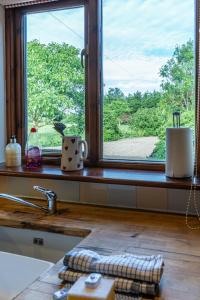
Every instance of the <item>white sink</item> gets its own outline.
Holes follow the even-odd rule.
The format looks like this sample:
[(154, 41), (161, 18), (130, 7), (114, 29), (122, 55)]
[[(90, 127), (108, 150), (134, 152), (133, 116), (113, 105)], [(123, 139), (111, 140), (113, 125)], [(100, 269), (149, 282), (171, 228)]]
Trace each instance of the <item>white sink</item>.
[(51, 268), (54, 264), (49, 262), (28, 257), (9, 253), (1, 252), (0, 250), (0, 300), (10, 300), (17, 296), (21, 292), (29, 285), (38, 277), (44, 272)]

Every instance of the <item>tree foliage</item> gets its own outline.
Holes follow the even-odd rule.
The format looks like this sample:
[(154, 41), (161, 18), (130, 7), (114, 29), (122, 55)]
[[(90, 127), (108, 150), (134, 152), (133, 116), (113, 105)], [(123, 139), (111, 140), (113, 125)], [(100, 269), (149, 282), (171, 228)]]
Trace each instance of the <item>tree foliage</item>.
[(145, 107), (147, 108), (142, 108), (137, 111), (133, 116), (131, 125), (133, 129), (134, 136), (158, 136), (163, 127), (166, 121), (166, 116), (164, 111), (163, 113), (159, 107), (153, 108), (155, 107), (151, 108)]
[(161, 86), (164, 94), (165, 104), (169, 107), (171, 111), (179, 109), (181, 111), (190, 110), (194, 104), (194, 55), (193, 42), (189, 40), (187, 43), (176, 47), (172, 57), (160, 70), (160, 75), (162, 79), (162, 83)]
[(117, 99), (112, 101), (105, 104), (104, 107), (104, 140), (106, 141), (110, 141), (117, 140), (120, 138), (124, 137), (122, 132), (120, 129), (120, 125), (125, 123), (129, 121), (128, 120), (130, 116), (130, 110), (127, 101)]
[(124, 100), (125, 98), (125, 96), (123, 92), (118, 88), (109, 88), (108, 93), (105, 95), (104, 100), (105, 102), (109, 102), (109, 103), (116, 100)]
[(39, 127), (47, 124), (51, 124), (53, 120), (59, 121), (67, 116), (67, 112), (71, 112), (80, 123), (77, 127), (78, 130), (83, 130), (82, 117), (84, 113), (84, 73), (80, 63), (79, 50), (65, 43), (61, 44), (56, 43), (52, 43), (45, 45), (34, 39), (33, 41), (29, 42), (27, 51), (28, 61), (27, 73), (28, 83), (28, 109), (29, 121), (35, 126)]
[[(125, 137), (158, 136), (159, 140), (151, 156), (157, 159), (163, 159), (165, 156), (165, 130), (172, 125), (172, 112), (177, 109), (181, 111), (182, 115), (182, 125), (194, 127), (194, 56), (193, 41), (188, 41), (187, 43), (176, 47), (172, 56), (160, 70), (161, 84), (160, 91), (147, 92), (143, 93), (139, 91), (126, 95), (118, 88), (110, 88), (104, 97), (103, 114), (103, 123), (104, 141), (113, 141)], [(45, 126), (51, 124), (55, 120), (64, 122), (67, 126), (67, 133), (84, 135), (85, 123), (84, 68), (82, 68), (80, 60), (80, 50), (72, 46), (65, 43), (61, 44), (56, 43), (42, 44), (38, 40), (34, 40), (28, 43), (27, 55), (28, 59), (27, 77), (28, 83), (28, 112), (29, 122), (33, 125), (39, 127)], [(54, 138), (52, 134), (50, 139), (52, 145), (58, 145), (58, 137)], [(49, 144), (49, 138), (44, 142)]]

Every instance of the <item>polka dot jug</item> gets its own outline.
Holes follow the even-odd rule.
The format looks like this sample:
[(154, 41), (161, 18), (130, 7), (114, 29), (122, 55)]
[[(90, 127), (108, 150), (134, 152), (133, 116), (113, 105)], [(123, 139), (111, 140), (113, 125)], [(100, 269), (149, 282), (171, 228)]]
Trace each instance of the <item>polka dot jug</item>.
[(61, 166), (61, 170), (66, 171), (75, 171), (83, 169), (84, 164), (84, 160), (87, 158), (88, 154), (88, 146), (86, 141), (82, 140), (80, 136), (64, 136), (62, 140), (62, 151)]

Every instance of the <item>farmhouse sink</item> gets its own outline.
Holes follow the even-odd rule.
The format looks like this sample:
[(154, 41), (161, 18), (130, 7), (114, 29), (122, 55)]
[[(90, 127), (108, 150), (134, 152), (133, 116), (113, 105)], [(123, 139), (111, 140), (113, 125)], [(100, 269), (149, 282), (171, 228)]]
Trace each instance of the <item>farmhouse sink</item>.
[(54, 264), (49, 262), (28, 257), (10, 253), (0, 252), (0, 271), (1, 269), (0, 278), (0, 300), (10, 300), (17, 296), (21, 292), (37, 278), (44, 272), (51, 268)]

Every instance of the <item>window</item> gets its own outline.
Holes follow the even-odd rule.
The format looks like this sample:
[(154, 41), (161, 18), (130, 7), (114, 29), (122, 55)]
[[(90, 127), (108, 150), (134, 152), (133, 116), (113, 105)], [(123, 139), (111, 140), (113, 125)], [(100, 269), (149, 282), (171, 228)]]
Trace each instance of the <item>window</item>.
[(195, 128), (195, 93), (195, 85), (198, 79), (198, 62), (199, 58), (198, 43), (198, 32), (195, 28), (198, 19), (193, 0), (175, 1), (164, 0), (134, 1), (110, 0), (65, 0), (42, 4), (6, 9), (7, 81), (7, 91), (8, 107), (7, 111), (8, 127), (8, 137), (14, 132), (24, 146), (29, 128), (34, 125), (39, 128), (40, 138), (45, 155), (55, 160), (59, 157), (61, 142), (59, 135), (53, 130), (53, 121), (62, 121), (66, 126), (66, 134), (80, 135), (88, 141), (89, 147), (88, 164), (94, 166), (112, 166), (157, 169), (163, 169), (165, 157), (165, 129), (172, 125), (172, 113), (177, 110), (181, 112), (182, 125)]
[(156, 0), (140, 1), (103, 0), (103, 31), (104, 107), (104, 125), (103, 130), (104, 134), (103, 157), (107, 159), (150, 160), (165, 160), (165, 133), (166, 127), (172, 127), (172, 113), (177, 110), (181, 112), (182, 125), (194, 128), (195, 122), (195, 91), (194, 80), (195, 76), (194, 59), (194, 0), (181, 1)]
[(27, 124), (28, 129), (34, 126), (38, 129), (40, 143), (42, 146), (43, 150), (49, 150), (53, 151), (61, 149), (61, 137), (52, 126), (53, 122), (61, 122), (66, 124), (65, 134), (70, 135), (80, 135), (84, 140), (85, 136), (85, 77), (84, 66), (81, 62), (81, 53), (85, 47), (84, 20), (84, 6), (79, 7), (69, 7), (64, 9), (26, 14), (25, 18), (26, 24), (26, 40), (25, 44), (26, 52), (25, 58), (26, 72), (26, 77), (25, 84), (27, 87)]

